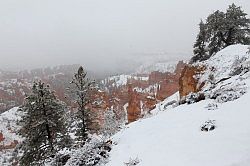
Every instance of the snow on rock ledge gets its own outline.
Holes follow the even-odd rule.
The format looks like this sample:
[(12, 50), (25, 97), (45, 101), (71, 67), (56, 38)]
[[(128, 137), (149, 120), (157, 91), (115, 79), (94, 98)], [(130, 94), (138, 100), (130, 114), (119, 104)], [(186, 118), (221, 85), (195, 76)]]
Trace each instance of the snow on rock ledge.
[[(182, 75), (179, 82), (180, 88), (180, 96), (182, 97), (187, 95), (192, 92), (196, 92), (201, 91), (205, 93), (212, 90), (215, 87), (220, 87), (227, 86), (230, 84), (235, 87), (235, 83), (236, 84), (243, 88), (242, 82), (238, 80), (240, 80), (241, 73), (248, 68), (250, 63), (249, 58), (250, 55), (247, 53), (248, 49), (248, 45), (231, 45), (220, 51), (209, 59), (203, 62), (199, 62), (188, 66), (183, 70)], [(228, 79), (231, 79), (231, 81), (227, 82)], [(230, 90), (230, 87), (226, 88)], [(214, 95), (210, 96), (211, 97)]]

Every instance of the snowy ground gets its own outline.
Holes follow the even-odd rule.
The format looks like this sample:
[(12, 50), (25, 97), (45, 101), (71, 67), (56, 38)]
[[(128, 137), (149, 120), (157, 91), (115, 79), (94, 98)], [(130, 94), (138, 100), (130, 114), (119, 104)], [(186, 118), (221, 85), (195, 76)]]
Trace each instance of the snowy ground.
[[(17, 125), (17, 123), (21, 118), (21, 113), (17, 111), (18, 107), (15, 107), (1, 114), (0, 119), (0, 131), (3, 135), (5, 140), (0, 143), (0, 146), (3, 145), (5, 146), (8, 145), (15, 140), (19, 141), (20, 142), (22, 140), (20, 136), (17, 135), (17, 132), (20, 128), (21, 127)], [(8, 162), (12, 156), (12, 153), (14, 149), (5, 149), (1, 151), (0, 152), (0, 165), (3, 166), (7, 166), (11, 164)]]
[[(112, 147), (110, 162), (106, 165), (111, 166), (121, 166), (133, 159), (140, 159), (138, 166), (215, 166), (250, 166), (250, 113), (250, 76), (249, 72), (243, 75), (235, 75), (228, 79), (217, 84), (213, 89), (218, 89), (225, 87), (233, 93), (244, 87), (245, 94), (238, 96), (241, 98), (226, 102), (220, 102), (217, 100), (208, 99), (189, 105), (185, 104), (174, 108), (168, 107), (164, 110), (163, 105), (170, 101), (167, 100), (158, 106), (153, 112), (158, 114), (152, 117), (129, 124), (126, 129), (116, 134), (113, 139), (117, 144)], [(210, 63), (204, 62), (210, 64), (217, 62), (213, 72), (216, 81), (229, 76), (234, 64), (235, 59), (246, 57), (246, 62), (249, 61), (249, 55), (246, 54), (247, 46), (236, 45), (225, 49), (214, 57)], [(201, 126), (208, 120), (215, 120), (216, 129), (206, 132), (201, 130)], [(207, 84), (204, 88), (207, 94), (209, 91), (214, 93), (211, 88), (211, 84)], [(203, 78), (209, 76), (205, 72)], [(175, 93), (174, 99), (179, 97)], [(218, 107), (208, 107), (208, 105), (213, 106)]]
[[(141, 161), (139, 165), (146, 166), (153, 166), (151, 165), (164, 166), (168, 165), (175, 166), (202, 166), (249, 166), (250, 162), (250, 113), (249, 109), (250, 105), (249, 101), (250, 97), (250, 93), (247, 93), (237, 100), (218, 105), (218, 109), (214, 110), (209, 110), (205, 107), (210, 103), (215, 102), (211, 100), (200, 101), (202, 102), (189, 105), (182, 105), (173, 109), (168, 110), (157, 115), (151, 118), (136, 122), (128, 126), (128, 128), (113, 137), (117, 141), (118, 145), (114, 146), (112, 152), (109, 166), (124, 165), (129, 159), (138, 157)], [(208, 132), (201, 132), (200, 127), (206, 120), (214, 120), (217, 127), (215, 130)], [(248, 85), (250, 86), (250, 81), (248, 81)]]
[(1, 114), (0, 119), (0, 132), (2, 132), (4, 136), (5, 139), (4, 140), (2, 143), (7, 144), (15, 140), (19, 140), (20, 138), (19, 136), (15, 134), (19, 128), (21, 126), (19, 126), (15, 123), (21, 119), (21, 115), (20, 112), (17, 111), (18, 107), (15, 107)]
[[(250, 105), (249, 101), (250, 93), (249, 93), (234, 101), (218, 105), (218, 109), (209, 111), (205, 107), (212, 101), (210, 100), (202, 101), (198, 103), (190, 105), (183, 105), (159, 114), (151, 118), (136, 122), (127, 127), (129, 128), (119, 133), (113, 138), (117, 141), (118, 145), (114, 146), (112, 151), (110, 163), (107, 165), (111, 166), (122, 165), (130, 159), (138, 157), (141, 161), (139, 165), (146, 166), (153, 166), (151, 165), (164, 166), (168, 165), (175, 166), (212, 166), (249, 166), (250, 160), (250, 113), (249, 109)], [(200, 127), (206, 120), (216, 120), (216, 129), (209, 132), (201, 132)]]

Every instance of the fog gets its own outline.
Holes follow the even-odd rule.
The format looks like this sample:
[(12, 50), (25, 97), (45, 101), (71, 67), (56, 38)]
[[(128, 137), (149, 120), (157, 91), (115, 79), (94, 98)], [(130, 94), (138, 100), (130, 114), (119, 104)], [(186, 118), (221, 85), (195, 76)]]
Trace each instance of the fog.
[(155, 56), (164, 55), (165, 59), (178, 58), (176, 59), (189, 58), (192, 54), (192, 46), (198, 31), (198, 24), (200, 20), (206, 18), (208, 14), (218, 9), (223, 11), (233, 2), (243, 7), (246, 13), (250, 14), (250, 0), (239, 0), (235, 1), (227, 0), (190, 0), (188, 1), (178, 0), (78, 0), (0, 0), (0, 69), (16, 70), (78, 63), (83, 65), (90, 70), (99, 71), (125, 71), (137, 64), (150, 59)]

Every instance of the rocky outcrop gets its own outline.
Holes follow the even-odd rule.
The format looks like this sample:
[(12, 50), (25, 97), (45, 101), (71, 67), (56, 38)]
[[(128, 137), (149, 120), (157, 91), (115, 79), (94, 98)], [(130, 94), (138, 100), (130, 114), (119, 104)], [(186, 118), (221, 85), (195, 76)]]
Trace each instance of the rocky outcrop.
[(179, 80), (181, 73), (184, 68), (186, 64), (181, 61), (177, 65), (174, 73), (168, 72), (164, 73), (157, 71), (152, 72), (147, 75), (143, 75), (141, 76), (149, 78), (146, 80), (138, 79), (141, 75), (137, 75), (128, 79), (126, 84), (121, 86), (111, 86), (116, 85), (112, 80), (111, 82), (107, 81), (105, 87), (108, 87), (108, 91), (110, 94), (111, 107), (112, 106), (116, 103), (115, 106), (123, 110), (122, 107), (127, 104), (127, 107), (125, 111), (127, 111), (127, 118), (129, 123), (136, 120), (145, 114), (149, 113), (149, 111), (155, 108), (156, 103), (163, 100), (169, 96), (170, 96), (179, 90)]
[(0, 133), (0, 143), (5, 140), (4, 139), (3, 133)]
[(134, 90), (133, 91), (132, 84), (129, 84), (128, 87), (128, 100), (127, 115), (128, 123), (135, 121), (140, 117), (141, 113), (141, 107), (139, 98), (139, 94)]
[(201, 89), (204, 85), (204, 83), (200, 84), (197, 83), (199, 83), (199, 79), (198, 75), (203, 73), (202, 72), (206, 69), (205, 68), (204, 66), (197, 66), (187, 65), (183, 70), (180, 77), (179, 82), (179, 93), (181, 98), (187, 95), (192, 92), (195, 93), (201, 90)]
[(17, 146), (18, 142), (19, 141), (15, 140), (13, 141), (8, 144), (4, 145), (0, 145), (0, 151), (3, 150), (9, 149), (13, 149)]
[(17, 140), (13, 140), (12, 142), (5, 144), (4, 141), (5, 139), (3, 133), (0, 133), (0, 151), (6, 149), (14, 149), (18, 143), (18, 141)]

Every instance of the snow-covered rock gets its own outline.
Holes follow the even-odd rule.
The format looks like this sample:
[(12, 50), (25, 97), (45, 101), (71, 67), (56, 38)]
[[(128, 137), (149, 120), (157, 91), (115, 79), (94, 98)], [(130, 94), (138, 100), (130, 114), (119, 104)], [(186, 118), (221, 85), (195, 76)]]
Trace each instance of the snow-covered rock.
[(176, 66), (178, 63), (178, 61), (168, 61), (166, 62), (161, 62), (147, 63), (142, 65), (138, 67), (135, 71), (136, 74), (149, 74), (154, 71), (158, 71), (163, 73), (168, 72), (173, 73), (175, 70)]
[(129, 75), (121, 74), (123, 75), (118, 75), (109, 77), (101, 81), (102, 84), (106, 84), (110, 82), (111, 82), (113, 87), (117, 87), (125, 85), (129, 82), (127, 81), (131, 79), (145, 81), (149, 80), (148, 79), (148, 78), (146, 75), (145, 77), (133, 75)]
[(10, 165), (10, 160), (12, 156), (12, 152), (13, 152), (15, 147), (18, 143), (18, 142), (22, 141), (22, 139), (17, 133), (17, 132), (20, 128), (20, 125), (19, 127), (18, 122), (21, 118), (21, 112), (17, 111), (19, 107), (15, 107), (1, 114), (0, 115), (0, 133), (2, 133), (4, 140), (2, 141), (0, 141), (0, 164), (1, 166), (5, 166)]

